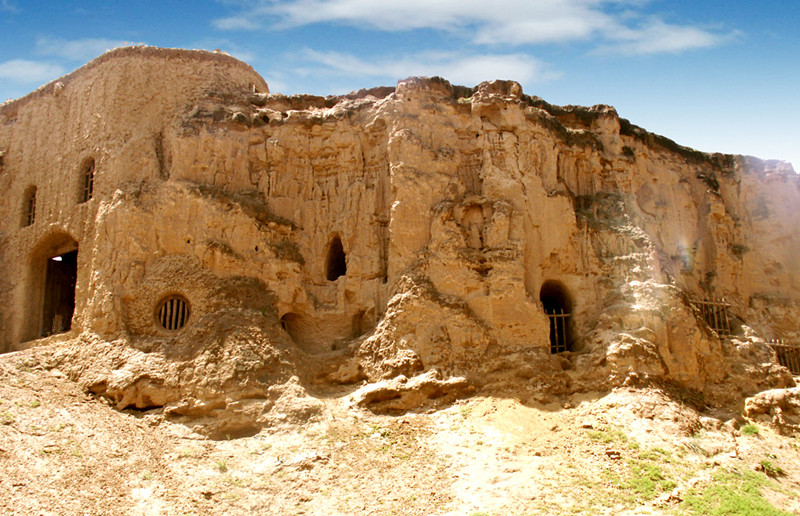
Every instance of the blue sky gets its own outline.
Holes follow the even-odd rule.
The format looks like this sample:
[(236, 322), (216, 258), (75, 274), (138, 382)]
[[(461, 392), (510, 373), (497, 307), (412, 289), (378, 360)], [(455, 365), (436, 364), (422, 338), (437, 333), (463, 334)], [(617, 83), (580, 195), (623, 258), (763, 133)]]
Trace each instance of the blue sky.
[(393, 83), (409, 75), (440, 75), (457, 84), (470, 85), (497, 78), (518, 80), (526, 93), (539, 96), (554, 104), (610, 104), (633, 123), (702, 151), (747, 154), (790, 161), (800, 169), (800, 0), (495, 0), (411, 0), (388, 2), (372, 0), (253, 0), (96, 2), (0, 0), (0, 99), (17, 98), (119, 45), (140, 43), (169, 47), (221, 49), (251, 64), (268, 82), (272, 92), (330, 94)]

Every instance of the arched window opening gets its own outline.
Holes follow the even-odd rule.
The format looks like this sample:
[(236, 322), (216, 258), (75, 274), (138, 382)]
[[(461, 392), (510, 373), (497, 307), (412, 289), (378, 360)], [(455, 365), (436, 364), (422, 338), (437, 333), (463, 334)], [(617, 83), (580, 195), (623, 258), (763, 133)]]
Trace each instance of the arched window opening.
[(562, 283), (552, 280), (544, 282), (540, 291), (540, 300), (547, 315), (550, 323), (550, 349), (552, 354), (568, 351), (572, 351), (571, 319), (572, 311), (572, 303), (566, 289)]
[(293, 330), (299, 317), (296, 313), (286, 313), (280, 318), (280, 322), (282, 329), (288, 333), (291, 327)]
[(77, 260), (78, 250), (68, 252), (47, 258), (43, 311), (43, 322), (41, 334), (43, 336), (65, 332), (70, 330), (75, 307), (75, 292), (77, 273)]
[(36, 195), (37, 189), (35, 186), (31, 186), (26, 190), (24, 198), (22, 224), (23, 227), (32, 225), (35, 221), (36, 209)]
[(300, 314), (290, 312), (283, 315), (280, 319), (280, 324), (282, 328), (289, 336), (294, 343), (298, 344), (302, 344), (306, 342), (307, 334), (309, 329), (307, 320), (303, 318)]
[(93, 195), (94, 176), (95, 168), (95, 160), (91, 157), (82, 168), (82, 172), (81, 176), (82, 184), (80, 202), (85, 202), (91, 199)]
[(346, 257), (340, 237), (337, 234), (329, 244), (326, 263), (326, 277), (328, 281), (333, 281), (346, 274)]
[(159, 303), (156, 314), (156, 318), (160, 326), (167, 330), (178, 330), (184, 327), (189, 318), (190, 312), (189, 305), (184, 297), (176, 295), (172, 295), (165, 298)]

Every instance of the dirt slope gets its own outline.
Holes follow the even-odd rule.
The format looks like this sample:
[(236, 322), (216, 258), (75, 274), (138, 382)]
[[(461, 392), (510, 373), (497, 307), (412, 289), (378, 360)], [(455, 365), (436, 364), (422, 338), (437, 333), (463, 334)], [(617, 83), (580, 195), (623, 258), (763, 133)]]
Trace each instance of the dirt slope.
[(586, 394), (543, 405), (510, 395), (475, 397), (416, 413), (377, 415), (353, 408), (347, 393), (322, 399), (324, 417), (306, 425), (279, 424), (252, 437), (214, 441), (201, 438), (183, 426), (164, 421), (158, 412), (117, 412), (105, 402), (84, 393), (58, 371), (41, 368), (34, 353), (20, 352), (0, 356), (0, 513), (18, 515), (75, 514), (441, 514), (615, 514), (710, 513), (717, 507), (724, 514), (768, 514), (771, 509), (800, 512), (800, 445), (797, 438), (777, 435), (765, 426), (744, 426), (745, 436), (722, 408), (704, 415), (656, 390), (619, 389), (609, 393)]

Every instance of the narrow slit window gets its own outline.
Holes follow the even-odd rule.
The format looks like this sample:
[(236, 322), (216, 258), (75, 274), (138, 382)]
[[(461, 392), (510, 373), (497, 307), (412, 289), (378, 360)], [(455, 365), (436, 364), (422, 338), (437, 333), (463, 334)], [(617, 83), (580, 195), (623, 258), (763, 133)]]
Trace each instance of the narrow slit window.
[(171, 296), (161, 301), (156, 314), (157, 321), (162, 328), (169, 330), (178, 330), (184, 327), (189, 318), (190, 312), (188, 304), (185, 299), (179, 296)]
[(82, 180), (81, 202), (85, 202), (91, 199), (93, 195), (95, 164), (95, 160), (91, 159), (83, 169)]
[(27, 190), (23, 210), (23, 226), (30, 226), (35, 222), (36, 210), (36, 187), (32, 187)]

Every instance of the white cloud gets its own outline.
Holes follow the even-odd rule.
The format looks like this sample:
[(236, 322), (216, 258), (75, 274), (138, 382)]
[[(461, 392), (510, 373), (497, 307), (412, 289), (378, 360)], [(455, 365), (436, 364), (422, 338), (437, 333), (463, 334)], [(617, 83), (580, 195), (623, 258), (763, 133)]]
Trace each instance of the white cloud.
[(40, 55), (54, 56), (64, 58), (69, 60), (85, 62), (95, 58), (107, 51), (118, 47), (135, 44), (126, 41), (103, 38), (88, 38), (72, 40), (53, 37), (39, 37), (36, 41), (35, 52)]
[(281, 93), (290, 92), (288, 84), (279, 79), (277, 79), (273, 76), (269, 82), (268, 80), (268, 85), (270, 93)]
[(227, 39), (209, 38), (204, 38), (189, 45), (192, 48), (211, 50), (219, 49), (236, 58), (251, 64), (256, 61), (258, 57), (257, 53), (241, 46), (232, 41)]
[(541, 13), (541, 15), (494, 21), (479, 27), (474, 37), (475, 43), (486, 44), (508, 44), (515, 45), (582, 40), (592, 37), (610, 23), (610, 19), (600, 13), (585, 13), (566, 12), (562, 13)]
[(261, 28), (261, 24), (252, 18), (244, 16), (233, 16), (225, 18), (217, 19), (212, 22), (215, 27), (222, 30), (257, 30)]
[(730, 35), (691, 25), (669, 24), (654, 16), (645, 16), (644, 9), (648, 0), (501, 0), (490, 2), (483, 0), (409, 0), (389, 3), (372, 0), (258, 0), (248, 5), (242, 4), (242, 11), (233, 16), (213, 21), (216, 27), (225, 30), (256, 30), (266, 26), (275, 29), (298, 27), (318, 23), (334, 23), (383, 31), (405, 31), (424, 29), (452, 32), (480, 45), (523, 45), (575, 41), (594, 41), (606, 51), (619, 51), (625, 54), (671, 52), (718, 45)]
[(619, 26), (612, 34), (613, 42), (599, 47), (597, 52), (632, 55), (663, 53), (678, 53), (688, 50), (715, 46), (735, 38), (739, 33), (717, 34), (695, 27), (672, 25), (656, 19), (650, 21), (641, 27), (634, 29)]
[(450, 52), (424, 52), (396, 59), (390, 58), (383, 58), (372, 61), (363, 59), (350, 54), (335, 52), (323, 52), (307, 49), (299, 57), (303, 60), (317, 65), (312, 69), (306, 68), (303, 73), (310, 75), (319, 74), (337, 75), (344, 77), (381, 77), (396, 80), (411, 76), (442, 76), (452, 83), (473, 86), (483, 81), (495, 79), (512, 79), (522, 83), (541, 82), (557, 78), (559, 75), (542, 62), (523, 54), (465, 54)]
[[(401, 2), (377, 2), (373, 0), (292, 0), (284, 1), (262, 0), (252, 4), (237, 15), (216, 20), (214, 25), (222, 29), (256, 29), (271, 24), (277, 28), (295, 27), (323, 22), (338, 23), (386, 31), (404, 31), (418, 29), (431, 29), (449, 31), (474, 31), (478, 40), (493, 36), (492, 42), (552, 41), (588, 36), (607, 16), (595, 7), (609, 0), (507, 0), (499, 2), (487, 2), (483, 0), (405, 0)], [(525, 21), (534, 32), (521, 31), (519, 20)]]
[[(392, 31), (427, 29), (458, 30), (476, 28), (478, 33), (491, 33), (500, 38), (500, 42), (526, 41), (530, 38), (539, 41), (587, 36), (599, 25), (603, 24), (606, 16), (598, 7), (604, 4), (603, 0), (510, 0), (490, 2), (483, 0), (406, 0), (402, 2), (385, 3), (368, 0), (293, 0), (288, 2), (275, 2), (269, 11), (282, 17), (284, 22), (296, 26), (319, 22), (337, 22)], [(528, 24), (533, 32), (515, 30), (508, 33), (497, 32), (517, 24), (521, 20)]]
[(0, 11), (14, 13), (20, 12), (20, 10), (17, 6), (16, 3), (11, 0), (0, 0)]
[(22, 84), (44, 83), (54, 79), (64, 74), (66, 70), (59, 65), (50, 63), (20, 59), (15, 59), (0, 63), (0, 79)]

